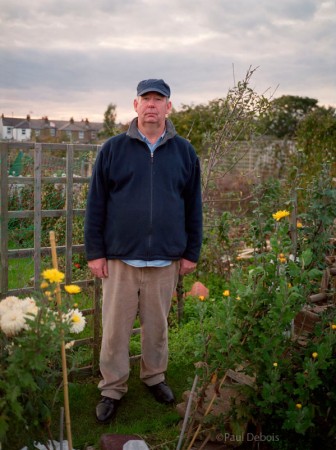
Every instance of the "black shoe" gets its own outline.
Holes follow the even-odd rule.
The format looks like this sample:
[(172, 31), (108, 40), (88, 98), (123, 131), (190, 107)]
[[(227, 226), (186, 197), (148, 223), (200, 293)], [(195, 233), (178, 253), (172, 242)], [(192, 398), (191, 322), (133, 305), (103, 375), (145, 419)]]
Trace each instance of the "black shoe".
[(114, 399), (109, 397), (103, 396), (99, 403), (97, 404), (96, 411), (96, 417), (99, 423), (106, 424), (110, 422), (114, 417), (117, 411), (119, 404), (120, 400)]
[(150, 391), (158, 402), (167, 404), (171, 404), (175, 402), (175, 398), (173, 393), (171, 389), (166, 383), (167, 382), (162, 382), (155, 385), (149, 386), (148, 387)]

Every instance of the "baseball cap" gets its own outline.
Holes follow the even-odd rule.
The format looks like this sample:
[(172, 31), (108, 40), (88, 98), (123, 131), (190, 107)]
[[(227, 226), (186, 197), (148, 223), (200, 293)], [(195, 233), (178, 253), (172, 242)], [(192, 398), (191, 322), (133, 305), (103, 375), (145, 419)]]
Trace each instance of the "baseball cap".
[(140, 81), (137, 87), (137, 96), (141, 96), (149, 92), (157, 92), (164, 96), (169, 98), (170, 96), (170, 89), (169, 84), (165, 83), (163, 79), (148, 79), (146, 80)]

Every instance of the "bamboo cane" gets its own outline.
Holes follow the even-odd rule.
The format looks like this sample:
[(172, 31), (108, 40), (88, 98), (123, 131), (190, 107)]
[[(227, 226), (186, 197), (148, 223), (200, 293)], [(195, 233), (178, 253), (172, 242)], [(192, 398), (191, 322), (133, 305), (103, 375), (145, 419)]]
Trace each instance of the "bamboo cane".
[(179, 439), (178, 444), (176, 448), (176, 450), (180, 450), (180, 449), (182, 445), (183, 438), (187, 424), (187, 422), (189, 418), (190, 410), (194, 394), (197, 385), (198, 379), (198, 375), (195, 375), (191, 391), (189, 397), (186, 410), (184, 419)]
[[(72, 443), (71, 423), (70, 414), (68, 386), (67, 368), (66, 355), (63, 330), (61, 332), (61, 345), (62, 367), (63, 380), (64, 402), (65, 420), (67, 435), (68, 445), (68, 449), (73, 450)], [(58, 266), (55, 235), (54, 231), (50, 231), (50, 241), (52, 256), (53, 268), (58, 270)], [(56, 288), (56, 299), (58, 308), (58, 312), (61, 318), (61, 296), (60, 285), (61, 284), (57, 283)]]

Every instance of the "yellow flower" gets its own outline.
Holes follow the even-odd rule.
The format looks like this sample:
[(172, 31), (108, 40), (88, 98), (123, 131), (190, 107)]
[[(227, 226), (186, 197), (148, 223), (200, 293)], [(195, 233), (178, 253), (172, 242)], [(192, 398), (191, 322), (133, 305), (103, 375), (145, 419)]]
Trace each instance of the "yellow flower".
[(48, 269), (44, 271), (43, 271), (42, 275), (44, 279), (49, 281), (51, 283), (58, 283), (62, 281), (63, 281), (65, 275), (61, 272), (56, 269)]
[(238, 297), (237, 295), (236, 300), (240, 300), (241, 299), (239, 295)]
[(318, 356), (318, 353), (317, 352), (313, 352), (312, 355), (312, 356), (315, 360)]
[(278, 257), (279, 262), (282, 263), (286, 263), (287, 260), (286, 259), (285, 255), (282, 253), (280, 253)]
[(336, 324), (332, 324), (331, 326), (332, 330), (336, 330)]
[(46, 289), (49, 285), (46, 281), (42, 281), (40, 285), (41, 290), (42, 289)]
[(297, 221), (297, 228), (302, 228), (303, 226), (303, 224), (299, 221)]
[(50, 301), (52, 298), (52, 293), (49, 291), (45, 291), (45, 294)]
[(224, 290), (223, 295), (223, 296), (227, 297), (230, 296), (230, 291), (228, 290)]
[(78, 307), (78, 303), (74, 303), (73, 307), (74, 305), (74, 308), (76, 308)]
[(286, 210), (280, 210), (276, 212), (277, 213), (272, 214), (273, 218), (278, 221), (282, 220), (281, 219), (290, 215), (290, 212)]
[(291, 283), (287, 283), (289, 284), (287, 285), (289, 289), (292, 288), (292, 284)]
[(80, 292), (81, 292), (81, 288), (79, 286), (75, 285), (65, 285), (64, 288), (67, 293), (72, 294), (76, 294)]
[(277, 361), (276, 363), (275, 361), (273, 364), (274, 367), (277, 367), (278, 365)]
[(202, 295), (200, 295), (199, 298), (200, 301), (204, 301), (205, 299), (206, 298)]
[(297, 403), (296, 406), (297, 409), (302, 409), (302, 404), (301, 403)]

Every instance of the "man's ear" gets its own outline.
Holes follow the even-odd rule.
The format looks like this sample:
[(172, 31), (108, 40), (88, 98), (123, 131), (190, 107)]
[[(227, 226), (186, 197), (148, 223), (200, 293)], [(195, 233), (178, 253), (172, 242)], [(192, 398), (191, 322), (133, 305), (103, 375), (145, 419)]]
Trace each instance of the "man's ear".
[(166, 115), (168, 116), (172, 111), (172, 103), (169, 99), (167, 103), (167, 108)]

